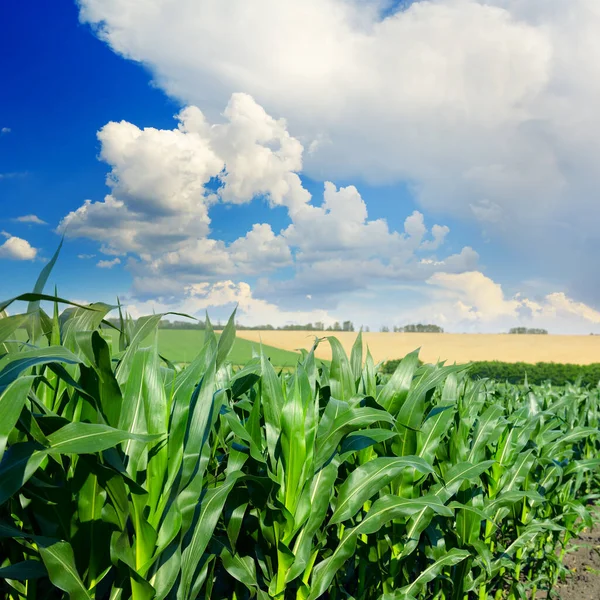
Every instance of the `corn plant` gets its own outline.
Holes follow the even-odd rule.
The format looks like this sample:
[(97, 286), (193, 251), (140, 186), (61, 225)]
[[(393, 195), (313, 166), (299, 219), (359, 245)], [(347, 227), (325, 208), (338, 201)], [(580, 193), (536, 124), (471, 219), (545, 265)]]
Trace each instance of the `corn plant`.
[[(561, 562), (572, 538), (592, 522), (592, 506), (598, 497), (600, 400), (597, 388), (507, 385), (485, 380), (470, 381), (467, 365), (421, 365), (416, 352), (405, 356), (391, 376), (381, 377), (359, 334), (349, 358), (336, 339), (316, 340), (312, 350), (301, 355), (295, 370), (278, 373), (263, 353), (236, 370), (226, 360), (235, 338), (234, 315), (218, 337), (209, 326), (196, 359), (182, 369), (158, 351), (158, 314), (132, 321), (120, 308), (98, 303), (83, 307), (42, 292), (56, 256), (41, 274), (33, 292), (0, 303), (0, 591), (9, 599), (185, 600), (198, 598), (302, 600), (345, 598), (384, 600), (534, 598), (539, 590), (551, 595), (565, 572)], [(112, 348), (102, 334), (110, 324), (104, 317), (113, 309), (121, 315), (118, 347)], [(331, 364), (321, 363), (314, 357), (318, 343), (331, 344)], [(28, 302), (27, 313), (9, 316), (4, 312), (18, 300)], [(41, 302), (51, 303), (51, 315), (43, 311)]]

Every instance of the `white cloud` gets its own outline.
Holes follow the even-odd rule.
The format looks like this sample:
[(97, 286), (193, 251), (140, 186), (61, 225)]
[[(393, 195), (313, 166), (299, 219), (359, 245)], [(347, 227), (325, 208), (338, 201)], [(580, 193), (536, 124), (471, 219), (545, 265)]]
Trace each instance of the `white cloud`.
[[(572, 276), (570, 264), (580, 256), (579, 240), (586, 235), (591, 246), (581, 256), (596, 255), (600, 245), (596, 231), (600, 210), (596, 197), (600, 176), (596, 163), (600, 133), (600, 13), (597, 0), (423, 0), (382, 19), (379, 10), (383, 3), (348, 0), (256, 0), (250, 9), (246, 0), (155, 0), (150, 10), (146, 3), (132, 3), (125, 0), (81, 0), (81, 19), (93, 24), (115, 51), (152, 68), (157, 84), (184, 103), (201, 105), (214, 118), (232, 91), (242, 90), (250, 94), (271, 113), (287, 116), (291, 133), (309, 148), (304, 171), (314, 179), (365, 178), (372, 182), (408, 181), (424, 209), (483, 222), (489, 235), (502, 235), (510, 245), (520, 244), (527, 254), (570, 256), (554, 268)], [(259, 151), (256, 156), (267, 183), (274, 171)], [(230, 183), (230, 191), (241, 199), (250, 194), (239, 181)], [(292, 177), (281, 189), (294, 185)]]
[(46, 225), (47, 223), (34, 214), (30, 214), (15, 218), (14, 221), (24, 223), (43, 225)]
[[(246, 94), (234, 94), (225, 110), (226, 124), (209, 125), (197, 107), (187, 107), (178, 115), (179, 127), (173, 130), (141, 129), (127, 122), (109, 123), (97, 134), (102, 146), (101, 157), (112, 169), (106, 181), (113, 191), (101, 202), (88, 201), (61, 221), (58, 230), (71, 237), (86, 237), (107, 243), (106, 252), (144, 254), (157, 247), (177, 250), (180, 244), (188, 240), (206, 237), (210, 230), (209, 206), (218, 200), (233, 204), (250, 202), (256, 195), (265, 195), (273, 205), (286, 205), (291, 212), (310, 200), (310, 194), (303, 188), (296, 172), (302, 168), (302, 145), (287, 133), (285, 122), (273, 119)], [(221, 184), (217, 194), (205, 187), (211, 180), (218, 177)]]
[(412, 313), (413, 318), (435, 322), (452, 330), (465, 331), (501, 332), (518, 325), (546, 328), (553, 333), (587, 333), (600, 330), (600, 312), (583, 303), (574, 301), (563, 292), (553, 292), (531, 299), (520, 293), (507, 297), (501, 285), (477, 271), (454, 274), (438, 272), (431, 276), (427, 282), (432, 287), (428, 294), (430, 299)]
[(96, 266), (100, 268), (107, 269), (111, 269), (115, 266), (121, 263), (121, 260), (118, 258), (116, 258), (112, 260), (102, 260), (98, 261)]
[(134, 318), (154, 312), (165, 312), (173, 310), (201, 318), (205, 310), (212, 314), (216, 311), (225, 318), (237, 307), (237, 320), (245, 325), (251, 326), (269, 324), (276, 327), (291, 324), (315, 322), (320, 321), (326, 324), (333, 323), (334, 319), (325, 310), (291, 311), (282, 309), (277, 305), (255, 297), (249, 284), (245, 282), (236, 283), (230, 280), (224, 280), (212, 284), (204, 283), (187, 286), (184, 297), (174, 304), (166, 303), (160, 299), (148, 301), (142, 303), (136, 302), (127, 305), (127, 311), (131, 313)]
[(78, 253), (77, 258), (84, 260), (95, 258), (96, 254), (79, 254)]
[(0, 130), (0, 135), (5, 135), (11, 132), (11, 129), (8, 127), (2, 127)]
[(27, 240), (11, 235), (6, 232), (2, 232), (2, 235), (7, 239), (4, 243), (0, 245), (0, 259), (25, 260), (35, 260), (38, 250), (30, 245), (30, 244)]
[(311, 299), (307, 298), (303, 308), (282, 308), (283, 304), (258, 298), (254, 289), (247, 283), (228, 280), (186, 286), (181, 297), (170, 299), (159, 297), (143, 302), (133, 299), (125, 305), (134, 317), (155, 312), (180, 311), (202, 319), (205, 310), (214, 319), (225, 320), (237, 305), (237, 321), (249, 326), (269, 324), (276, 326), (322, 321), (326, 324), (349, 319), (358, 327), (365, 324), (375, 331), (382, 325), (388, 326), (419, 322), (435, 323), (444, 327), (449, 332), (502, 333), (515, 326), (538, 327), (549, 329), (550, 333), (587, 334), (600, 331), (600, 312), (582, 303), (576, 302), (560, 291), (532, 299), (518, 293), (509, 297), (499, 284), (477, 271), (457, 274), (437, 272), (425, 285), (379, 284), (365, 291), (345, 295), (333, 310), (313, 309)]
[[(113, 256), (130, 255), (127, 267), (134, 277), (134, 291), (145, 297), (170, 288), (170, 295), (179, 295), (188, 283), (265, 275), (287, 267), (296, 268), (297, 280), (281, 285), (280, 290), (300, 290), (304, 296), (318, 282), (330, 280), (319, 288), (326, 294), (342, 293), (348, 284), (363, 287), (376, 278), (425, 279), (433, 272), (431, 265), (440, 265), (452, 273), (477, 266), (477, 253), (466, 247), (458, 254), (438, 258), (430, 254), (441, 247), (450, 228), (436, 224), (429, 232), (422, 214), (416, 210), (406, 218), (403, 232), (391, 231), (385, 219), (370, 220), (365, 202), (354, 185), (338, 189), (332, 182), (325, 182), (322, 204), (316, 206), (297, 173), (302, 168), (303, 146), (287, 132), (285, 121), (274, 119), (245, 94), (233, 94), (224, 113), (225, 123), (210, 124), (195, 106), (180, 111), (176, 130), (140, 129), (128, 122), (110, 123), (98, 133), (102, 146), (100, 156), (112, 168), (106, 182), (112, 189), (102, 202), (87, 201), (61, 221), (58, 230), (69, 237), (84, 237), (101, 242), (100, 252)], [(233, 205), (250, 202), (257, 196), (266, 198), (270, 206), (285, 206), (291, 224), (278, 234), (268, 223), (255, 223), (249, 232), (230, 243), (210, 237), (210, 207), (217, 202)], [(432, 257), (429, 264), (421, 261), (423, 253)], [(337, 290), (330, 282), (346, 280)]]
[(448, 226), (442, 226), (435, 224), (437, 225), (433, 225), (431, 232), (432, 236), (432, 240), (421, 242), (421, 249), (434, 251), (443, 244), (446, 237), (450, 230)]

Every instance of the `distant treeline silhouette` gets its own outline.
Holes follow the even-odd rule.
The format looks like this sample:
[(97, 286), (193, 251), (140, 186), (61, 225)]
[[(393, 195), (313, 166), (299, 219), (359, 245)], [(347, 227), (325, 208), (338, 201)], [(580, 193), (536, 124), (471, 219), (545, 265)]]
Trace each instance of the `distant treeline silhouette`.
[[(275, 327), (270, 324), (251, 326), (244, 325), (240, 323), (236, 323), (236, 329), (241, 330), (288, 330), (311, 331), (344, 331), (351, 332), (355, 331), (354, 324), (348, 320), (341, 323), (337, 322), (326, 327), (323, 322), (319, 322), (296, 325), (287, 325)], [(182, 330), (206, 330), (206, 321), (198, 320), (180, 321), (182, 320), (171, 321), (164, 319), (159, 322), (159, 329)], [(107, 321), (116, 327), (120, 327), (120, 320), (116, 318), (108, 318)], [(223, 329), (225, 325), (220, 322), (212, 324), (214, 330), (219, 330)]]
[(515, 327), (509, 330), (509, 334), (548, 334), (548, 331), (544, 329), (538, 328)]

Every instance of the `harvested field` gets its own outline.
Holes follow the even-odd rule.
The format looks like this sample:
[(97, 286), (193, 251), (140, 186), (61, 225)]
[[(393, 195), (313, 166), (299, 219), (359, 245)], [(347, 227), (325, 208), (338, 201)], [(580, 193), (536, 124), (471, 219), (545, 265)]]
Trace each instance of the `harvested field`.
[[(420, 358), (427, 362), (434, 362), (439, 359), (459, 363), (474, 361), (484, 361), (525, 362), (529, 363), (546, 362), (581, 364), (590, 364), (600, 362), (600, 336), (533, 335), (488, 334), (382, 333), (364, 333), (363, 338), (376, 362), (400, 358), (417, 348), (421, 348)], [(357, 334), (346, 332), (276, 331), (254, 331), (244, 330), (237, 333), (237, 337), (252, 341), (261, 341), (265, 344), (286, 350), (310, 349), (317, 332), (322, 336), (335, 335), (349, 353)], [(331, 355), (329, 345), (323, 342), (316, 353), (319, 358), (330, 359)]]

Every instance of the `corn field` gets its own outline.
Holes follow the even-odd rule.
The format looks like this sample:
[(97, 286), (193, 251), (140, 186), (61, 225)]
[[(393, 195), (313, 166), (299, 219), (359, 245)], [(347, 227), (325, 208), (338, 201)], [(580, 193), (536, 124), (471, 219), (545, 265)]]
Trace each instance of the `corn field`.
[[(304, 353), (294, 371), (278, 373), (263, 355), (236, 370), (226, 360), (236, 335), (233, 316), (219, 337), (209, 330), (194, 362), (182, 369), (158, 354), (156, 338), (159, 315), (121, 320), (118, 348), (110, 348), (98, 329), (112, 307), (102, 304), (68, 307), (49, 316), (40, 307), (43, 287), (52, 262), (39, 279), (35, 292), (16, 299), (29, 302), (27, 313), (0, 318), (0, 592), (4, 598), (89, 600), (294, 599), (452, 600), (548, 597), (564, 574), (561, 560), (571, 539), (592, 522), (593, 504), (598, 497), (600, 400), (598, 388), (509, 386), (489, 381), (471, 381), (464, 366), (420, 365), (417, 352), (405, 356), (391, 376), (382, 381), (368, 352), (363, 356), (360, 334), (349, 358), (334, 337), (320, 342), (332, 345), (332, 363), (318, 364), (313, 351)], [(26, 328), (29, 343), (14, 341), (16, 330)], [(3, 312), (13, 299), (0, 304)]]

